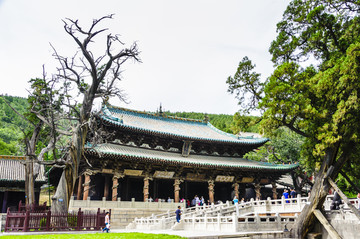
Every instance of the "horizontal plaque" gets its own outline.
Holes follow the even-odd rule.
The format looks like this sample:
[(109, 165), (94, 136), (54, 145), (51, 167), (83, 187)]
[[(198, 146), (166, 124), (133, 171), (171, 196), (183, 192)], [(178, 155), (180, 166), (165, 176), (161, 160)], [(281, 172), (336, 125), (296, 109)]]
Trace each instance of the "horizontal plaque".
[(206, 175), (204, 174), (188, 173), (187, 174), (186, 179), (189, 180), (201, 180), (205, 179)]
[(158, 178), (172, 178), (175, 173), (176, 172), (166, 171), (155, 171), (155, 172), (153, 176), (153, 177)]
[(138, 176), (142, 175), (143, 170), (137, 170), (125, 169), (124, 172), (125, 175), (130, 176)]
[(113, 172), (114, 174), (113, 169), (102, 169), (102, 171), (100, 172), (108, 174), (113, 174)]
[(233, 176), (217, 175), (215, 179), (216, 182), (233, 182), (235, 177)]
[(243, 177), (241, 182), (244, 183), (252, 183), (254, 180), (254, 178), (250, 177)]
[(263, 184), (269, 184), (270, 182), (270, 180), (265, 178), (264, 178), (260, 180), (260, 183)]

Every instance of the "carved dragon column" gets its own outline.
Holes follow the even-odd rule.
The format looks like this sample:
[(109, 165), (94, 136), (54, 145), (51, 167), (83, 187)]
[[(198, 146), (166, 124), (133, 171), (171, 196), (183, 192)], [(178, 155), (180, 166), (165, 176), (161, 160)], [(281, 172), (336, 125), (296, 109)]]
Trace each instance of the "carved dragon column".
[(152, 180), (152, 178), (148, 176), (145, 176), (144, 181), (144, 186), (143, 190), (144, 198), (144, 202), (147, 202), (149, 197), (149, 180)]
[(209, 197), (210, 203), (214, 203), (214, 193), (215, 181), (213, 179), (209, 179), (211, 180), (208, 180)]
[(234, 189), (235, 196), (239, 199), (239, 185), (236, 181), (232, 186)]
[(260, 183), (256, 182), (258, 183), (255, 183), (255, 187), (256, 199), (260, 200), (261, 198), (260, 188), (261, 189)]
[(116, 201), (117, 200), (118, 192), (118, 185), (119, 187), (118, 179), (123, 178), (125, 175), (122, 173), (116, 173), (113, 175), (112, 182), (113, 180), (112, 193), (112, 201)]
[(272, 182), (271, 185), (272, 183), (272, 187), (273, 199), (277, 199), (277, 191), (276, 182)]
[(180, 198), (179, 194), (181, 187), (180, 189), (180, 184), (184, 181), (180, 179), (175, 179), (174, 182), (174, 199), (176, 203), (180, 202)]
[(89, 193), (91, 179), (90, 176), (94, 174), (89, 170), (86, 170), (84, 174), (85, 176), (85, 180), (83, 185), (84, 189), (83, 196), (83, 200), (87, 200)]

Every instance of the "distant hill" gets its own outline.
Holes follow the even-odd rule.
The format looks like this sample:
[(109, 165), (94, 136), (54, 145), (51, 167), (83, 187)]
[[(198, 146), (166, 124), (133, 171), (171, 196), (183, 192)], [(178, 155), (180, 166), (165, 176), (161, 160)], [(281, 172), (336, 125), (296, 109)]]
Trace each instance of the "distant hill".
[[(232, 131), (230, 127), (233, 120), (233, 116), (232, 115), (220, 114), (206, 114), (209, 119), (209, 121), (212, 125), (221, 130), (228, 133), (232, 133)], [(205, 116), (205, 114), (204, 113), (190, 112), (176, 112), (174, 113), (168, 112), (165, 113), (170, 116), (175, 116), (183, 118), (195, 119), (204, 120)]]
[(10, 96), (6, 95), (1, 95), (0, 100), (0, 155), (24, 155), (24, 148), (22, 140), (23, 136), (21, 129), (25, 129), (27, 126), (27, 122), (12, 110), (5, 101), (7, 101), (19, 114), (23, 114), (27, 111), (28, 103), (26, 98)]

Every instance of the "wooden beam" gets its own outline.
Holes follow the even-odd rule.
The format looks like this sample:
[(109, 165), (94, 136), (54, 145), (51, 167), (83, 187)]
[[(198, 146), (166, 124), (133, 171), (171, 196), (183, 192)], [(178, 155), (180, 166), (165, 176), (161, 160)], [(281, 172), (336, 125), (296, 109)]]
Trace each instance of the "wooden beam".
[(328, 178), (328, 180), (330, 184), (336, 191), (341, 197), (349, 207), (351, 211), (355, 214), (358, 219), (360, 220), (360, 212), (356, 209), (348, 199), (344, 193), (340, 190), (334, 181), (330, 178)]
[(340, 235), (338, 233), (333, 227), (327, 220), (324, 216), (320, 210), (316, 209), (313, 212), (316, 217), (324, 227), (327, 231), (329, 234), (331, 238), (336, 239), (342, 239)]

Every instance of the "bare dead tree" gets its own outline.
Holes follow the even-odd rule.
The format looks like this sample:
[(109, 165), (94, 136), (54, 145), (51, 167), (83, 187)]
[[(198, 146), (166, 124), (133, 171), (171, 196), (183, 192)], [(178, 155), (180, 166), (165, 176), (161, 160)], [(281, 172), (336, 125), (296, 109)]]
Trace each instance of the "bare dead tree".
[[(121, 79), (121, 75), (122, 65), (129, 60), (140, 61), (138, 48), (136, 42), (126, 48), (118, 35), (107, 34), (105, 46), (103, 53), (98, 56), (90, 50), (90, 46), (95, 42), (95, 38), (105, 33), (108, 29), (100, 27), (101, 23), (108, 19), (112, 19), (114, 15), (109, 15), (93, 20), (90, 27), (86, 29), (81, 26), (78, 20), (67, 19), (63, 20), (65, 31), (76, 44), (79, 50), (71, 57), (66, 57), (59, 54), (55, 47), (51, 46), (54, 51), (54, 56), (59, 65), (56, 72), (46, 86), (52, 91), (47, 94), (57, 97), (58, 109), (53, 105), (52, 113), (57, 116), (48, 118), (41, 114), (42, 109), (32, 110), (46, 126), (53, 128), (57, 135), (61, 134), (70, 135), (69, 143), (62, 157), (55, 162), (57, 166), (63, 167), (63, 172), (53, 199), (52, 207), (52, 211), (57, 212), (66, 212), (68, 208), (70, 197), (72, 194), (74, 185), (79, 173), (79, 167), (80, 161), (84, 159), (83, 154), (86, 137), (89, 131), (94, 100), (98, 98), (103, 99), (107, 99), (110, 97), (117, 97), (121, 100), (125, 100), (123, 91), (118, 88), (117, 84)], [(63, 127), (66, 120), (65, 124), (68, 128)]]

